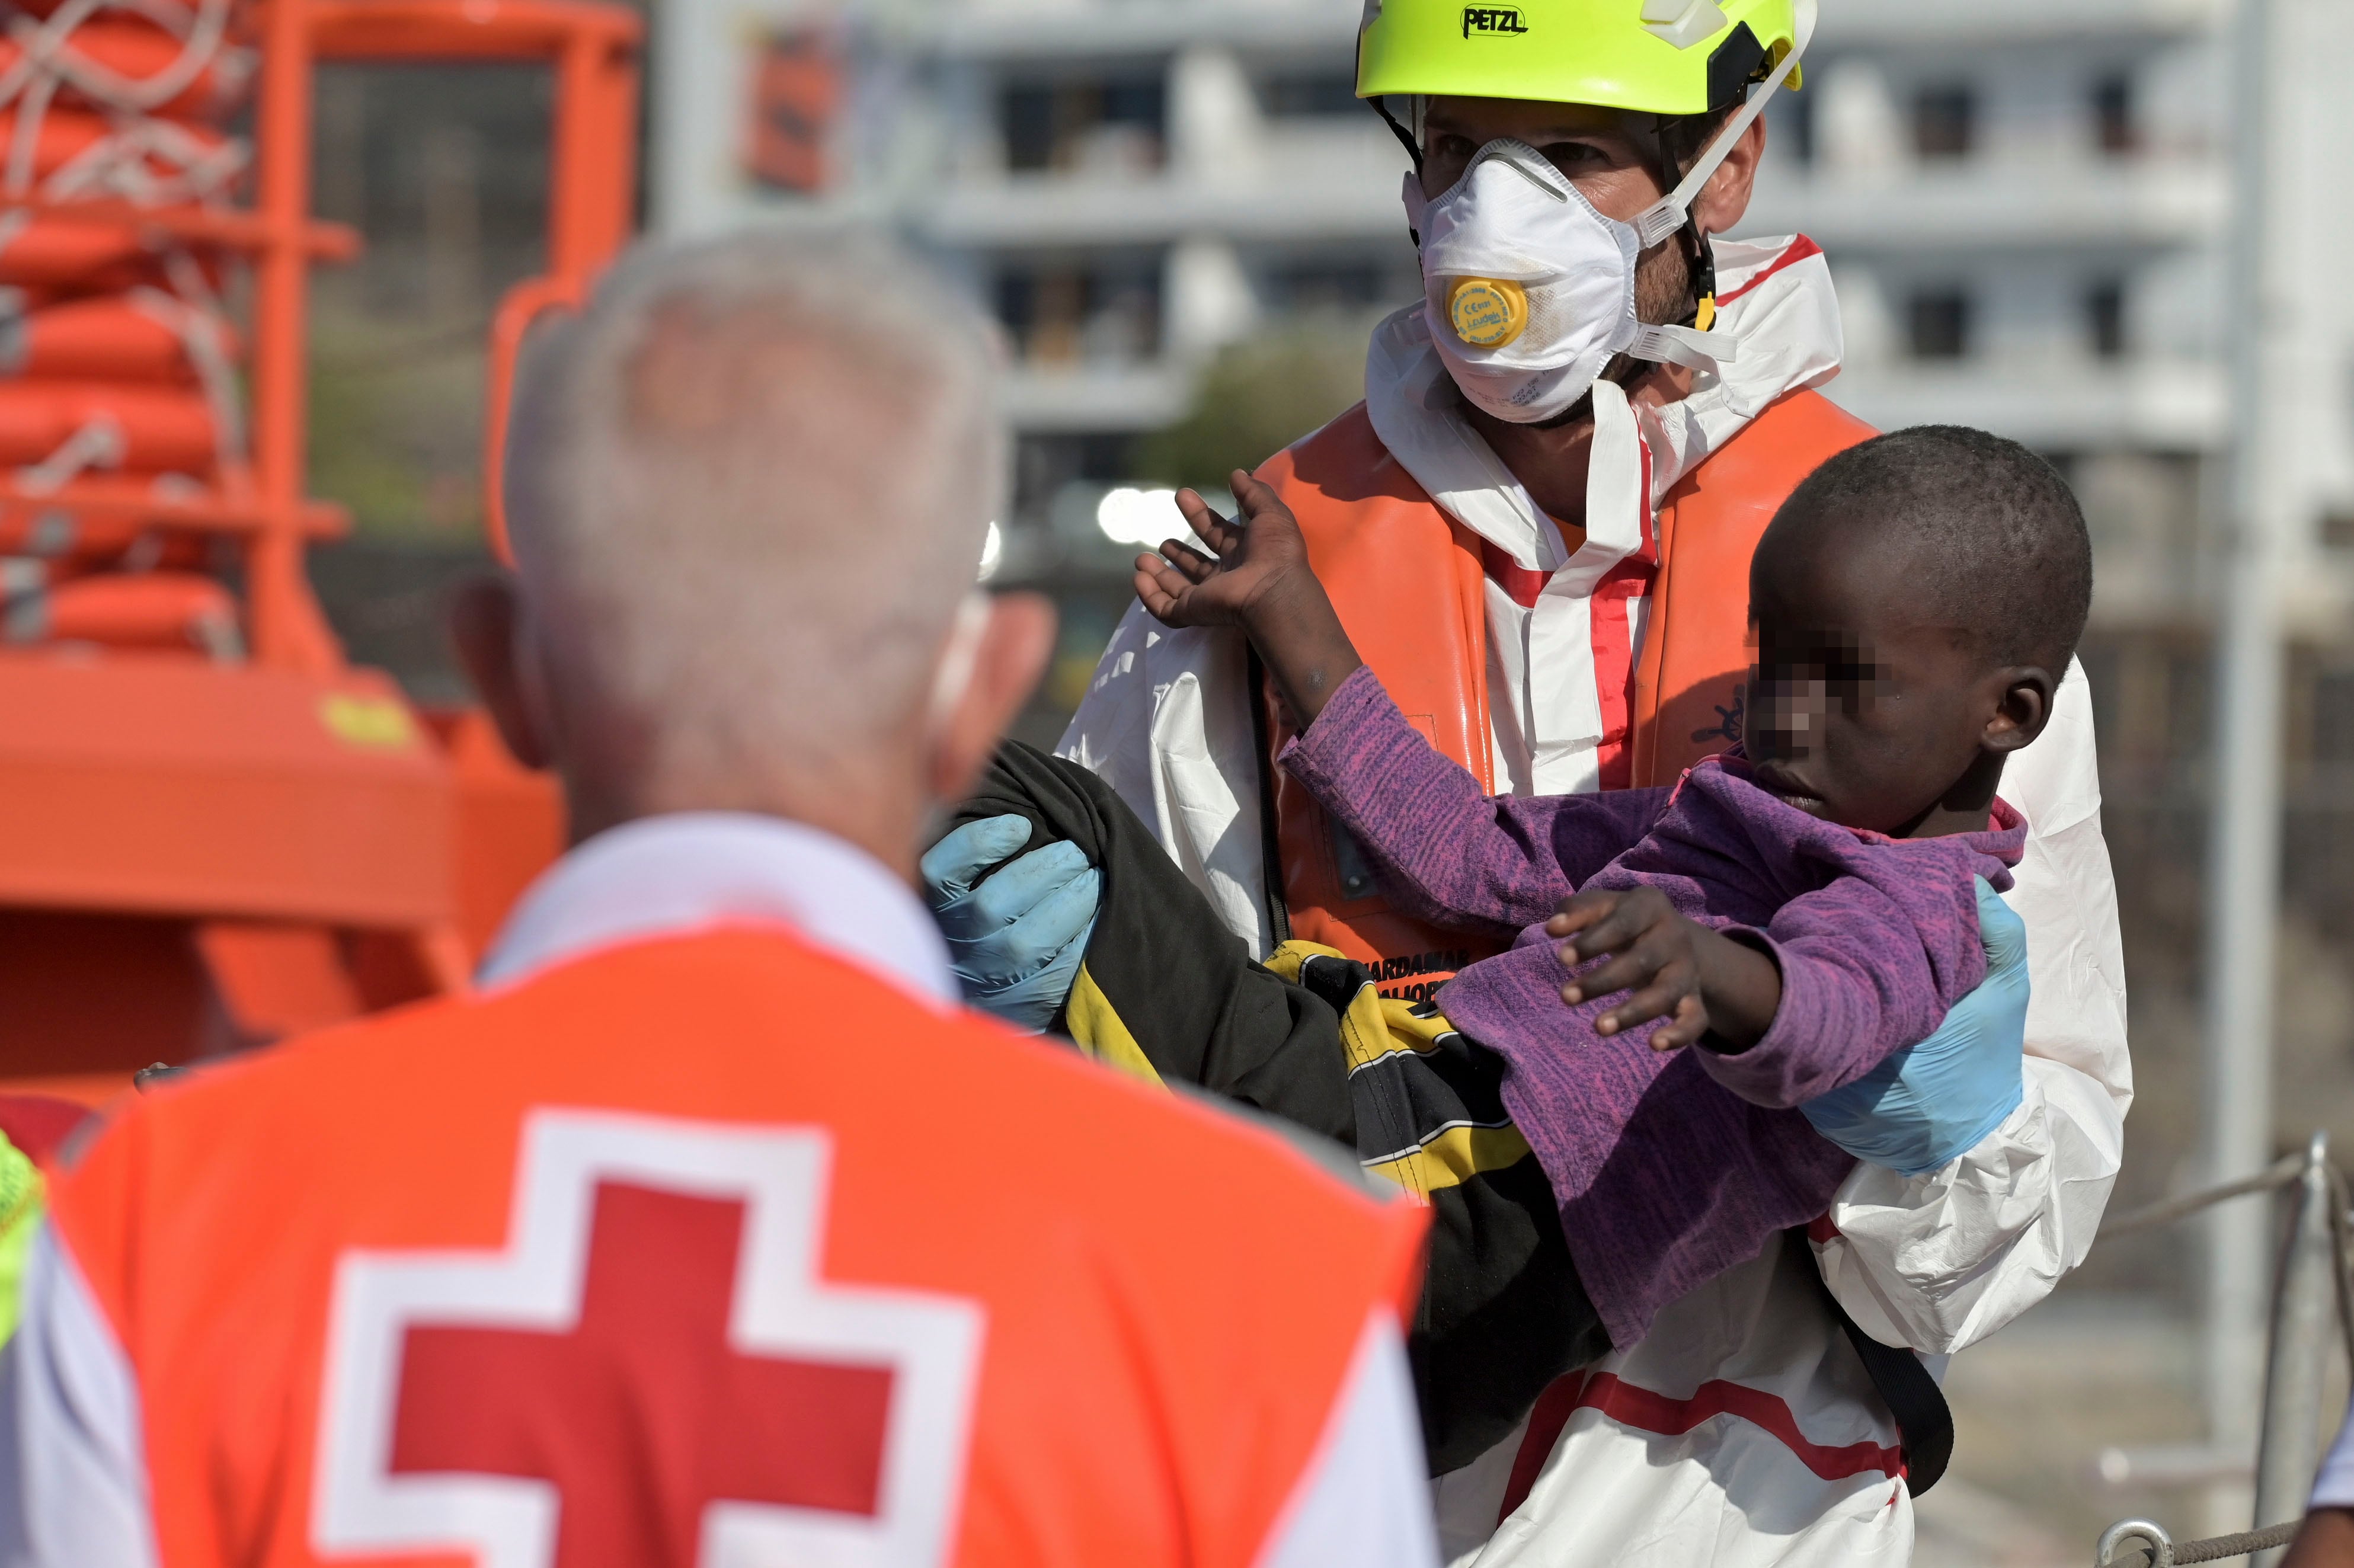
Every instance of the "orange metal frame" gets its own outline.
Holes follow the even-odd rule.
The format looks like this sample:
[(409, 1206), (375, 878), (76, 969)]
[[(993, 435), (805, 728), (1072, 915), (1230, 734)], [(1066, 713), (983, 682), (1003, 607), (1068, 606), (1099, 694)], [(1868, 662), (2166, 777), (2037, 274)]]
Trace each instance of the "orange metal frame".
[(385, 675), (348, 665), (310, 588), (302, 561), (307, 542), (344, 531), (342, 510), (305, 494), (308, 269), (356, 253), (357, 235), (310, 216), (313, 68), (316, 61), (541, 61), (557, 76), (546, 271), (507, 294), (492, 330), (486, 471), (493, 542), (501, 547), (498, 458), (515, 356), (532, 320), (552, 305), (577, 304), (632, 229), (641, 20), (622, 5), (579, 0), (257, 0), (247, 40), (260, 45), (255, 205), (249, 210), (0, 198), (0, 215), (19, 211), (48, 224), (126, 227), (250, 259), (249, 462), (224, 465), (208, 492), (163, 495), (126, 476), (85, 473), (55, 486), (0, 476), (0, 553), (19, 548), (46, 518), (69, 517), (87, 538), (168, 530), (234, 538), (242, 546), (249, 662), (231, 663), (33, 647), (0, 658), (0, 818), (18, 825), (16, 842), (0, 842), (0, 1082), (94, 1097), (140, 1065), (250, 1044), (403, 999), (459, 988), (514, 895), (561, 847), (561, 811), (553, 786), (508, 759), (479, 714), (419, 715)]
[[(494, 550), (505, 557), (502, 477), (506, 414), (516, 360), (528, 328), (546, 310), (579, 307), (598, 274), (626, 242), (632, 229), (641, 20), (625, 7), (571, 0), (322, 0), (311, 7), (310, 36), (321, 58), (384, 61), (426, 58), (546, 62), (557, 72), (546, 271), (511, 289), (495, 313), (490, 341), (490, 388), (485, 451), (486, 510)], [(292, 157), (307, 158), (308, 98), (287, 110), (304, 128)], [(300, 253), (290, 265), (298, 278), (291, 308), (300, 329)], [(265, 146), (285, 145), (264, 131)], [(298, 176), (307, 200), (307, 167)], [(270, 0), (275, 7), (305, 0)], [(270, 202), (265, 166), (264, 207)]]

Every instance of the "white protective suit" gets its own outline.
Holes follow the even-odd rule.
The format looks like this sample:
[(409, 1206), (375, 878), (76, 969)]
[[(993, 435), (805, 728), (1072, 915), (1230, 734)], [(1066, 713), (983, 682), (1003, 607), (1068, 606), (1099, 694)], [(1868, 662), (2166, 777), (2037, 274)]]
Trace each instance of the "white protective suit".
[[(1903, 1563), (1911, 1557), (1914, 1521), (1894, 1426), (1802, 1263), (1779, 1243), (1663, 1309), (1647, 1339), (1552, 1392), (1520, 1435), (1436, 1484), (1443, 1546), (1458, 1568)], [(2117, 1170), (2131, 1086), (2115, 894), (2101, 831), (2092, 711), (2082, 668), (2071, 663), (2045, 735), (2008, 766), (2001, 793), (2031, 825), (2010, 903), (2027, 924), (2031, 986), (2023, 1102), (1995, 1133), (1947, 1167), (1913, 1179), (1860, 1163), (1812, 1233), (1815, 1265), (1842, 1306), (1873, 1337), (1924, 1351), (1933, 1368), (2041, 1300), (2089, 1248)], [(1551, 580), (1532, 610), (1490, 584), (1490, 674), (1497, 778), (1520, 793), (1596, 789), (1594, 645), (1584, 593), (1644, 535), (1641, 512), (1778, 396), (1835, 376), (1841, 344), (1827, 265), (1808, 240), (1752, 242), (1716, 241), (1723, 329), (1740, 336), (1739, 355), (1665, 409), (1631, 409), (1614, 387), (1599, 385), (1586, 545), (1572, 556), (1521, 485), (1456, 410), (1416, 305), (1377, 328), (1367, 365), (1368, 411), (1383, 442), (1447, 512)], [(1107, 778), (1240, 934), (1265, 951), (1263, 864), (1243, 648), (1231, 632), (1171, 631), (1131, 606), (1058, 750)]]

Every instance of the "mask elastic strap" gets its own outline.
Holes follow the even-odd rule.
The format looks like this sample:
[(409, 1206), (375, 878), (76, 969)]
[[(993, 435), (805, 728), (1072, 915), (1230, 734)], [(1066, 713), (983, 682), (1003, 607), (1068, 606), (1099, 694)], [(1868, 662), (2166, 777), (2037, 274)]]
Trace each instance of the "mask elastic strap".
[(1661, 363), (1670, 363), (1698, 370), (1713, 370), (1718, 365), (1736, 360), (1738, 338), (1731, 334), (1679, 325), (1648, 323), (1638, 328), (1626, 353), (1635, 359)]
[(1685, 225), (1691, 203), (1766, 104), (1797, 68), (1816, 27), (1818, 0), (1795, 0), (1795, 31), (1792, 45), (1756, 92), (1751, 95), (1687, 174), (1683, 180), (1669, 194), (1632, 220), (1644, 249), (1659, 244)]

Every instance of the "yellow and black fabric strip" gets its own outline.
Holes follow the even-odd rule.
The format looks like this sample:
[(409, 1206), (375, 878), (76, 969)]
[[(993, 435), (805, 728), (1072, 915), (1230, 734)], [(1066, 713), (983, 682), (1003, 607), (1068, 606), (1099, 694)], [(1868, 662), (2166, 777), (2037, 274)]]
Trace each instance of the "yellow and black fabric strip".
[(1600, 1359), (1612, 1348), (1566, 1247), (1550, 1183), (1501, 1101), (1503, 1062), (1452, 1028), (1437, 1003), (1381, 997), (1371, 968), (1314, 944), (1293, 940), (1270, 956), (1266, 965), (1334, 1007), (1356, 1116), (1360, 1158), (1364, 1168), (1396, 1183), (1433, 1210), (1431, 1252), (1423, 1300), (1409, 1346), (1434, 1474), (1467, 1464), (1511, 1433), (1546, 1385), (1566, 1372)]
[(1342, 1049), (1358, 1112), (1360, 1156), (1365, 1168), (1426, 1202), (1433, 1193), (1533, 1156), (1502, 1105), (1500, 1058), (1471, 1049), (1433, 1004), (1381, 997), (1368, 967), (1352, 963), (1335, 950), (1303, 941), (1290, 941), (1267, 959), (1268, 969), (1324, 997), (1339, 1012)]
[(942, 832), (969, 820), (1015, 812), (1034, 825), (1024, 852), (1058, 839), (1075, 842), (1106, 874), (1102, 906), (1059, 1028), (1087, 1054), (1142, 1079), (1203, 1088), (1352, 1148), (1363, 1170), (1394, 1182), (1434, 1211), (1423, 1300), (1408, 1342), (1433, 1473), (1460, 1467), (1508, 1436), (1550, 1382), (1611, 1348), (1569, 1255), (1548, 1181), (1500, 1102), (1502, 1061), (1456, 1033), (1434, 1005), (1380, 998), (1369, 969), (1328, 948), (1291, 941), (1259, 965), (1107, 783), (1077, 766), (1010, 742)]
[(1165, 1083), (1083, 960), (1064, 1006), (1065, 1033), (1084, 1053), (1142, 1081), (1162, 1087)]

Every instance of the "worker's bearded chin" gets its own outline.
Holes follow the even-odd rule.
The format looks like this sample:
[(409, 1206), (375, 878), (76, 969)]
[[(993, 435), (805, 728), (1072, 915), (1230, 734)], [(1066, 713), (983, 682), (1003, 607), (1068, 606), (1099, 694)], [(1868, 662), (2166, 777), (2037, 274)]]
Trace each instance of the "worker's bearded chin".
[(1680, 232), (1638, 256), (1635, 276), (1635, 293), (1638, 320), (1649, 324), (1665, 324), (1681, 322), (1691, 315), (1694, 306), (1691, 261), (1684, 251), (1685, 237)]
[[(1635, 274), (1636, 314), (1642, 323), (1658, 324), (1680, 322), (1692, 314), (1691, 269), (1679, 234), (1639, 256)], [(1607, 363), (1598, 378), (1628, 389), (1659, 366), (1623, 353)], [(1590, 421), (1594, 414), (1591, 390), (1560, 414), (1532, 425), (1532, 429), (1558, 429)]]

